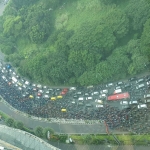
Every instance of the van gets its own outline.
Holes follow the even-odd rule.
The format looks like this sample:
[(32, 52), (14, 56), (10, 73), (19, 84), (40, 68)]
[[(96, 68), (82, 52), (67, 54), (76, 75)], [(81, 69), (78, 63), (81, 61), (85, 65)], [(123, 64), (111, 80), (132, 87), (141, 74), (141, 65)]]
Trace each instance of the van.
[(85, 99), (83, 97), (79, 97), (78, 100), (79, 101), (83, 101)]
[(144, 88), (146, 86), (143, 84), (139, 84), (141, 85), (137, 85), (136, 88), (137, 89)]
[(56, 97), (58, 98), (59, 99), (63, 98), (64, 97), (60, 95)]
[(120, 89), (118, 89), (114, 91), (114, 94), (117, 94), (122, 92), (122, 90)]
[(61, 112), (66, 112), (68, 110), (64, 109), (61, 109)]
[(150, 98), (150, 94), (146, 94), (145, 96), (144, 94), (144, 98)]
[(56, 97), (51, 97), (51, 100), (56, 100)]

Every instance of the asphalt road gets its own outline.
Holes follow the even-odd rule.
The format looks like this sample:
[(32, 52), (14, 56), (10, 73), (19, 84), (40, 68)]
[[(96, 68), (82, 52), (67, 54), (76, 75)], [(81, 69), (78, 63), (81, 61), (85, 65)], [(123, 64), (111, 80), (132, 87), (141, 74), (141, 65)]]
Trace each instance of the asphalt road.
[(77, 134), (92, 133), (90, 134), (104, 133), (104, 134), (106, 133), (105, 126), (103, 123), (99, 124), (76, 124), (58, 123), (54, 123), (42, 121), (31, 119), (33, 118), (26, 117), (17, 112), (16, 112), (12, 110), (2, 102), (0, 102), (0, 110), (5, 113), (12, 117), (13, 118), (19, 121), (22, 121), (27, 127), (32, 128), (36, 128), (38, 126), (46, 127), (50, 127), (54, 129), (56, 133), (63, 133), (72, 134), (72, 133)]

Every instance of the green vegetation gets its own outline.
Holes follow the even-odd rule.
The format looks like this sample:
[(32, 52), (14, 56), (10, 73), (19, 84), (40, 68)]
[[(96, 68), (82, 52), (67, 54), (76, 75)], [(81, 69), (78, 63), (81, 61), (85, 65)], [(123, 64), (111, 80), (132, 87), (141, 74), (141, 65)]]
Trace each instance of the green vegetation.
[[(49, 127), (43, 128), (39, 126), (36, 127), (35, 130), (32, 130), (26, 127), (21, 121), (17, 121), (13, 119), (9, 116), (4, 113), (0, 112), (1, 119), (5, 121), (6, 125), (23, 130), (39, 137), (45, 140), (52, 141), (58, 141), (64, 143), (66, 143), (67, 138), (68, 140), (68, 135), (66, 134), (55, 134), (54, 130), (53, 129)], [(82, 144), (80, 145), (87, 144), (93, 144), (97, 145), (104, 144), (108, 144), (117, 145), (116, 141), (114, 140), (113, 136), (105, 134), (86, 134), (80, 135), (76, 134), (78, 135), (69, 135), (75, 144)], [(128, 135), (117, 134), (116, 136), (122, 145), (146, 145), (150, 144), (150, 135), (140, 135), (126, 134)], [(48, 130), (50, 133), (50, 139), (47, 139), (47, 134)]]
[(3, 16), (0, 19), (0, 47), (6, 55), (6, 60), (12, 62), (13, 65), (18, 68), (18, 72), (22, 75), (27, 77), (34, 82), (39, 82), (45, 84), (61, 85), (65, 83), (67, 85), (86, 85), (95, 84), (112, 81), (131, 76), (143, 71), (146, 65), (149, 64), (150, 56), (149, 36), (150, 26), (150, 4), (148, 0), (128, 0), (124, 1), (116, 0), (49, 0), (22, 0), (11, 0), (7, 6)]

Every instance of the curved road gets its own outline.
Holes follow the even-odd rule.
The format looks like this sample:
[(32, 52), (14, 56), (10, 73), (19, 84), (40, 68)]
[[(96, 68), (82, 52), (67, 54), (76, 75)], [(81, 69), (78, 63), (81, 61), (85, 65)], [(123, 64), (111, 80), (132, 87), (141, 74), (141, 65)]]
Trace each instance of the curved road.
[(106, 134), (105, 127), (104, 123), (98, 124), (81, 124), (75, 123), (77, 124), (63, 123), (55, 123), (33, 119), (29, 117), (24, 116), (21, 114), (15, 111), (14, 111), (9, 107), (1, 101), (0, 102), (0, 110), (5, 113), (7, 114), (16, 120), (21, 121), (28, 127), (31, 128), (36, 128), (38, 126), (46, 127), (50, 127), (54, 129), (56, 133), (57, 133), (78, 134), (92, 133), (94, 134), (101, 133)]
[[(2, 102), (0, 102), (0, 110), (5, 113), (7, 114), (16, 120), (19, 120), (23, 122), (27, 127), (31, 128), (35, 128), (36, 126), (49, 127), (53, 128), (57, 133), (96, 133), (106, 133), (105, 131), (105, 127), (103, 123), (101, 125), (99, 124), (94, 124), (90, 125), (86, 124), (63, 124), (47, 122), (43, 121), (35, 120), (31, 118), (26, 117), (22, 115), (21, 114), (16, 112), (11, 109), (5, 104)], [(1, 2), (0, 5), (0, 16), (2, 15), (6, 5), (3, 5), (5, 4)], [(0, 52), (0, 59), (3, 60), (4, 60), (4, 56), (3, 53)]]

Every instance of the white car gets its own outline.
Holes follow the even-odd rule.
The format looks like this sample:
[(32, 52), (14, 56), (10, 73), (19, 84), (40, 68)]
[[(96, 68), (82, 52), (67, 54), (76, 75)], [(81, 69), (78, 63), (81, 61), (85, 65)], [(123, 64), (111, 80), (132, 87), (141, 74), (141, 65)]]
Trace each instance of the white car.
[(146, 103), (150, 103), (150, 99), (146, 99), (145, 102)]
[(101, 90), (100, 93), (102, 94), (103, 93), (107, 94), (108, 92), (108, 90), (106, 88), (105, 90)]
[(92, 100), (94, 98), (92, 97), (86, 97), (86, 100)]
[(73, 104), (75, 104), (75, 101), (70, 102)]
[(99, 93), (100, 92), (96, 91), (90, 94), (93, 96), (94, 95), (99, 95)]
[(113, 83), (110, 83), (106, 84), (106, 87), (109, 87), (113, 86)]
[(38, 84), (37, 87), (38, 88), (42, 88), (42, 85)]
[(123, 105), (128, 105), (128, 101), (121, 101), (120, 104)]
[(44, 95), (44, 98), (50, 98), (49, 95)]
[(145, 104), (139, 104), (138, 107), (138, 109), (145, 108), (147, 108), (147, 105)]
[(70, 90), (71, 91), (75, 91), (76, 89), (76, 87), (70, 87), (69, 91)]
[(150, 94), (146, 94), (145, 96), (144, 94), (144, 98), (150, 98)]
[(96, 99), (95, 101), (96, 103), (100, 103), (103, 104), (103, 101), (101, 100)]
[(102, 98), (106, 98), (106, 94), (104, 94), (106, 93), (102, 94), (98, 97)]
[(138, 104), (138, 101), (130, 101), (129, 104)]
[(43, 90), (40, 90), (37, 92), (42, 93), (43, 93)]
[(96, 108), (103, 108), (105, 106), (103, 105), (96, 105)]
[(26, 86), (27, 85), (30, 85), (29, 81), (25, 81)]

